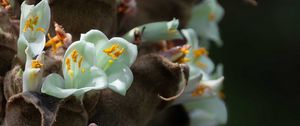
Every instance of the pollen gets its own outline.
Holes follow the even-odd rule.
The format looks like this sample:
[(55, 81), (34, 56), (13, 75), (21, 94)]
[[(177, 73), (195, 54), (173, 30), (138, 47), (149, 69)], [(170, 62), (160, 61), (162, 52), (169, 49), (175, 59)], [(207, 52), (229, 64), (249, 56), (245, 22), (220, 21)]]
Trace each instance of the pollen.
[(4, 7), (5, 9), (10, 8), (10, 5), (9, 0), (0, 0), (0, 5)]
[(206, 89), (210, 88), (208, 87), (203, 85), (199, 85), (201, 86), (198, 86), (196, 90), (192, 92), (192, 96), (194, 97), (203, 95), (205, 93)]
[(210, 12), (208, 16), (208, 20), (211, 21), (215, 21), (216, 19), (216, 14), (214, 12)]
[(31, 68), (39, 68), (43, 67), (43, 64), (41, 63), (37, 60), (32, 60), (31, 66), (33, 67)]
[(124, 53), (125, 49), (124, 48), (120, 48), (120, 45), (118, 44), (113, 44), (112, 46), (105, 49), (102, 51), (105, 53), (113, 59), (115, 60), (116, 59)]
[[(39, 17), (37, 16), (30, 16), (32, 17), (28, 17), (30, 18), (26, 20), (25, 25), (23, 29), (23, 32), (25, 32), (29, 29), (28, 28), (32, 31), (34, 31), (34, 27), (37, 25)], [(37, 31), (39, 29), (38, 27)]]
[(113, 44), (112, 46), (107, 48), (103, 50), (103, 52), (108, 54), (114, 52), (118, 47), (119, 49), (119, 44)]
[(195, 57), (198, 58), (202, 56), (203, 55), (208, 55), (208, 51), (204, 48), (200, 48), (198, 49), (193, 51)]
[(57, 24), (57, 23), (54, 24), (55, 26), (56, 35), (53, 37), (52, 38), (50, 34), (48, 34), (48, 36), (49, 40), (48, 40), (45, 45), (46, 49), (48, 47), (52, 47), (52, 52), (55, 53), (56, 53), (56, 51), (58, 48), (63, 46), (64, 44), (65, 38), (67, 37), (65, 32), (62, 26)]
[(206, 68), (207, 66), (207, 65), (199, 61), (198, 60), (195, 64), (199, 67), (202, 68)]
[(75, 77), (74, 76), (74, 71), (72, 70), (68, 70), (68, 72), (71, 78)]
[(187, 54), (189, 53), (189, 48), (183, 48), (185, 47), (181, 48), (181, 52), (186, 55)]
[(39, 31), (45, 33), (45, 30), (42, 28), (37, 28), (36, 31)]
[(77, 62), (78, 53), (77, 50), (73, 50), (71, 54), (71, 55), (73, 62)]
[(190, 61), (190, 59), (185, 57), (180, 59), (179, 59), (178, 63), (181, 63), (182, 64)]
[(85, 71), (84, 67), (83, 69), (82, 67), (81, 72), (84, 73)]
[(70, 58), (66, 58), (66, 62), (65, 62), (67, 66), (67, 69), (68, 71), (71, 70)]
[(172, 34), (177, 32), (177, 29), (171, 28), (173, 29), (169, 29), (168, 32)]
[(82, 64), (83, 60), (83, 57), (81, 55), (80, 58), (78, 62), (78, 68), (80, 68)]

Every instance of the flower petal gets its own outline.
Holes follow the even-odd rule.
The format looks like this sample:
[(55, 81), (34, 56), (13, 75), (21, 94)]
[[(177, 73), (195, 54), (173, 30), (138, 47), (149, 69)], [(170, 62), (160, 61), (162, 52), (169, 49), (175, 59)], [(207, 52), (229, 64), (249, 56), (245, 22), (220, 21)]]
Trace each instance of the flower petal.
[(91, 30), (86, 33), (84, 34), (81, 34), (80, 40), (84, 40), (84, 41), (93, 43), (94, 44), (96, 49), (100, 48), (101, 47), (108, 42), (108, 39), (104, 33), (98, 30)]
[(191, 126), (208, 126), (206, 125), (212, 126), (216, 125), (225, 124), (227, 121), (227, 110), (225, 105), (223, 101), (217, 97), (213, 97), (213, 98), (202, 99), (198, 101), (184, 104), (184, 106), (189, 113), (189, 114), (191, 121)]
[(103, 47), (97, 48), (97, 50), (96, 63), (99, 68), (103, 68), (111, 58), (105, 53), (104, 54), (103, 50), (110, 47), (115, 44), (119, 45), (121, 47), (119, 48), (124, 48), (124, 53), (119, 56), (117, 60), (117, 61), (122, 63), (128, 66), (131, 66), (134, 62), (137, 56), (137, 46), (131, 43), (130, 43), (126, 40), (122, 38), (116, 37), (115, 37), (111, 39), (110, 38), (109, 42), (102, 46)]
[(36, 37), (34, 41), (32, 41), (28, 42), (28, 43), (29, 52), (30, 50), (32, 55), (30, 56), (34, 57), (40, 54), (41, 54), (42, 50), (43, 51), (45, 44), (46, 39), (44, 33), (39, 32), (39, 33), (36, 34)]
[[(62, 66), (64, 78), (66, 82), (66, 84), (65, 82), (66, 88), (79, 88), (89, 82), (83, 82), (86, 80), (90, 80), (90, 68), (94, 65), (95, 61), (95, 48), (93, 44), (88, 42), (82, 41), (78, 41), (73, 43), (72, 43), (67, 50), (64, 56), (64, 58)], [(76, 61), (74, 62), (71, 55), (72, 55), (73, 51), (74, 51), (78, 52), (78, 56), (76, 56)], [(69, 66), (71, 71), (72, 69), (73, 74), (71, 75), (68, 70), (68, 68)], [(69, 64), (66, 62), (69, 57), (70, 62)], [(78, 61), (82, 58), (81, 64), (80, 61)]]
[(27, 48), (28, 42), (25, 38), (24, 35), (21, 34), (19, 37), (17, 45), (18, 48), (17, 53), (18, 58), (22, 61), (25, 62), (26, 58), (25, 49)]
[(51, 16), (50, 9), (48, 2), (48, 0), (43, 0), (41, 1), (35, 6), (34, 7), (30, 13), (29, 15), (34, 15), (39, 17), (39, 20), (36, 26), (38, 28), (43, 28), (45, 31), (46, 34), (49, 28)]
[(77, 89), (63, 89), (65, 88), (64, 86), (64, 82), (63, 78), (59, 75), (55, 73), (48, 75), (45, 80), (42, 86), (41, 91), (43, 93), (59, 98), (65, 98), (71, 95), (75, 92), (79, 90)]
[(205, 42), (208, 40), (212, 40), (217, 43), (216, 44), (220, 46), (222, 45), (222, 41), (219, 34), (218, 23), (222, 18), (224, 14), (224, 11), (222, 7), (218, 4), (216, 0), (205, 0), (200, 4), (196, 5), (193, 9), (192, 14), (192, 16), (189, 22), (188, 23), (188, 27), (193, 28), (204, 41)]
[(133, 80), (133, 75), (130, 69), (125, 65), (121, 63), (114, 63), (107, 71), (108, 80), (109, 88), (118, 93), (125, 96), (126, 92), (131, 85)]
[(122, 37), (124, 38), (130, 42), (133, 42), (135, 37), (135, 32), (137, 31), (141, 33), (142, 35), (142, 41), (155, 42), (162, 40), (183, 39), (182, 38), (182, 37), (177, 29), (179, 24), (179, 20), (177, 19), (173, 19), (173, 20), (168, 22), (164, 21), (160, 22), (151, 23), (137, 27), (131, 30), (126, 34)]

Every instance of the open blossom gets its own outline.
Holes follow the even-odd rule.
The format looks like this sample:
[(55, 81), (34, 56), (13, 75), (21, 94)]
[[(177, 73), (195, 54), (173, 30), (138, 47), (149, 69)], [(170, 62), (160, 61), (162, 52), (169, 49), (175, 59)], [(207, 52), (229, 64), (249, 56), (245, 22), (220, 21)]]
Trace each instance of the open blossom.
[(27, 47), (27, 49), (25, 51), (27, 59), (26, 57), (26, 60), (25, 69), (23, 73), (23, 92), (30, 91), (40, 92), (42, 80), (43, 71), (44, 67), (44, 52), (43, 52), (36, 57), (38, 58), (34, 59), (32, 58), (30, 52)]
[(47, 0), (42, 0), (36, 5), (27, 5), (25, 1), (22, 3), (21, 8), (20, 30), (20, 32), (18, 42), (18, 57), (23, 61), (25, 61), (25, 49), (29, 46), (28, 50), (32, 56), (30, 57), (35, 57), (43, 51), (45, 43), (46, 40), (45, 35), (49, 28), (50, 18), (50, 8)]
[(80, 97), (86, 92), (92, 90), (98, 90), (103, 89), (107, 87), (120, 94), (125, 95), (127, 90), (130, 86), (133, 80), (133, 74), (129, 68), (136, 58), (137, 54), (137, 48), (136, 46), (121, 38), (116, 37), (109, 40), (103, 33), (97, 30), (92, 30), (82, 35), (80, 40), (71, 44), (67, 50), (65, 54), (62, 66), (63, 70), (63, 74), (64, 78), (59, 75), (54, 73), (49, 75), (46, 79), (42, 87), (42, 92), (59, 98), (64, 98), (73, 95)]
[[(227, 120), (227, 112), (226, 107), (224, 103), (219, 96), (224, 78), (222, 75), (218, 75), (215, 78), (212, 73), (215, 68), (214, 64), (208, 56), (208, 53), (206, 49), (199, 46), (197, 35), (193, 29), (183, 29), (182, 32), (186, 39), (188, 43), (191, 47), (189, 51), (190, 53), (186, 55), (189, 60), (188, 65), (190, 68), (190, 75), (188, 84), (183, 94), (179, 98), (175, 100), (175, 104), (183, 104), (186, 109), (189, 113), (191, 120), (191, 126), (202, 126), (224, 124)], [(217, 68), (217, 72), (222, 70), (218, 69)]]
[(206, 42), (210, 40), (214, 41), (218, 45), (222, 45), (222, 40), (221, 40), (219, 31), (218, 24), (222, 18), (224, 14), (224, 9), (218, 4), (217, 0), (204, 0), (203, 2), (193, 7), (192, 15), (190, 20), (188, 23), (188, 28), (193, 28), (197, 33), (203, 42)]

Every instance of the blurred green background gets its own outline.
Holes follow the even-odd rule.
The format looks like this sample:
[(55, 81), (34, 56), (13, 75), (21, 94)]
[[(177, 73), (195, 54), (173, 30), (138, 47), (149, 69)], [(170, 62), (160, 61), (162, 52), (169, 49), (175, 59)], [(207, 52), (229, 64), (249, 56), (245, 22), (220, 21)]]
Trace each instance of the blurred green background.
[(220, 25), (221, 33), (225, 45), (221, 48), (213, 47), (210, 54), (216, 62), (222, 62), (225, 67), (225, 77), (224, 91), (226, 96), (225, 100), (229, 111), (229, 120), (227, 126), (291, 126), (300, 125), (300, 66), (300, 0), (257, 0), (259, 6), (255, 7), (250, 5), (243, 0), (218, 0), (225, 9), (225, 15)]

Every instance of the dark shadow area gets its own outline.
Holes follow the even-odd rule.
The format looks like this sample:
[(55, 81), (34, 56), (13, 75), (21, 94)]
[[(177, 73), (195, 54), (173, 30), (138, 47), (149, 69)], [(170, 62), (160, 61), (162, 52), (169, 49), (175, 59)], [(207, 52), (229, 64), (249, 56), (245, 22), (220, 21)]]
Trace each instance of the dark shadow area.
[(225, 67), (225, 80), (224, 89), (226, 96), (226, 101), (229, 113), (229, 117), (228, 126), (287, 126), (298, 125), (300, 118), (300, 90), (299, 86), (300, 82), (299, 71), (300, 73), (300, 15), (300, 1), (294, 0), (258, 0), (258, 6), (256, 7), (250, 5), (241, 0), (219, 0), (226, 12), (225, 16), (220, 25), (223, 40), (225, 44), (222, 48), (213, 47), (211, 55), (216, 62), (222, 62)]

